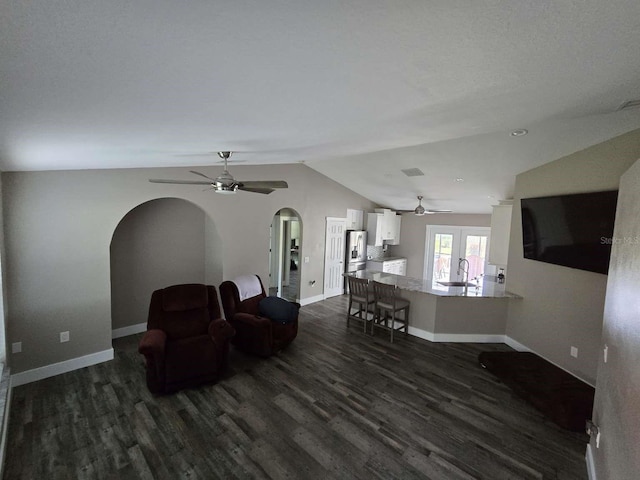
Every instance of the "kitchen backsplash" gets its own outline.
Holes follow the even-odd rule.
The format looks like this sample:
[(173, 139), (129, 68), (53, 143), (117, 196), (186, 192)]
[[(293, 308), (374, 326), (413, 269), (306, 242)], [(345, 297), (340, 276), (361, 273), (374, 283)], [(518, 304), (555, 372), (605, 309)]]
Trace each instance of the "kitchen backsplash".
[(376, 259), (383, 258), (386, 256), (386, 252), (384, 251), (382, 246), (379, 246), (367, 245), (367, 259)]

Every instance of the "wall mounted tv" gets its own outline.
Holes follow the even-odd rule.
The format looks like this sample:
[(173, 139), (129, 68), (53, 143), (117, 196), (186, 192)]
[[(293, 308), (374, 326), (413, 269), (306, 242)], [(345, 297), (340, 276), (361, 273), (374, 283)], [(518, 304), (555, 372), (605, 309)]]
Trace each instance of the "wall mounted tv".
[(524, 258), (605, 274), (608, 272), (618, 191), (597, 192), (521, 199)]

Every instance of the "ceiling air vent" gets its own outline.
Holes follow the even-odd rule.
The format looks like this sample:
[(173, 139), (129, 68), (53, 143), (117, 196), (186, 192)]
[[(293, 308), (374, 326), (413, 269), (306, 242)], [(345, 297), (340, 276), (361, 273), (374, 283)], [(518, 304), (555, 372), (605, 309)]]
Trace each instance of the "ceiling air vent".
[(618, 111), (633, 108), (635, 108), (640, 106), (640, 99), (635, 99), (637, 100), (630, 100), (622, 104), (618, 109)]
[(408, 169), (404, 169), (400, 170), (407, 176), (410, 177), (420, 176), (424, 176), (424, 174), (420, 169), (416, 168), (412, 168)]

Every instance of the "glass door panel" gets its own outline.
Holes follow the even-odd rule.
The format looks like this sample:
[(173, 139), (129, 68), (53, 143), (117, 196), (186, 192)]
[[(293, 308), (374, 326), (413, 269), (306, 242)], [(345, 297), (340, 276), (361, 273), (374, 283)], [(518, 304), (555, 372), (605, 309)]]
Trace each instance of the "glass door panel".
[(465, 248), (464, 249), (464, 256), (469, 262), (468, 280), (476, 283), (481, 281), (483, 275), (484, 275), (486, 262), (488, 239), (488, 235), (469, 234), (465, 232), (464, 239)]
[(433, 266), (432, 287), (436, 288), (440, 285), (437, 284), (438, 281), (449, 281), (451, 272), (451, 260), (452, 248), (454, 236), (450, 233), (435, 233), (434, 238)]
[(424, 278), (429, 279), (431, 288), (439, 290), (446, 290), (449, 286), (442, 285), (438, 282), (463, 281), (463, 272), (458, 270), (459, 260), (463, 258), (469, 261), (469, 270), (467, 278), (471, 281), (476, 278), (480, 281), (484, 273), (488, 251), (490, 229), (485, 227), (433, 226), (427, 226), (427, 239), (425, 251), (425, 263)]

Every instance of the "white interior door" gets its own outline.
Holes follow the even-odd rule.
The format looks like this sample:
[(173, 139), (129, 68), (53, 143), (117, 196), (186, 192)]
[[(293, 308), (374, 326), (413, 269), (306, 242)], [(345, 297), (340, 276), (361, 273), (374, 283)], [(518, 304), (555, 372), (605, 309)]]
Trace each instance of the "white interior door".
[(344, 271), (345, 247), (346, 223), (346, 218), (339, 218), (327, 217), (326, 222), (325, 255), (324, 282), (324, 297), (327, 298), (342, 294), (344, 286), (344, 279), (343, 275)]
[(434, 226), (429, 225), (427, 229), (427, 243), (425, 247), (425, 264), (424, 278), (431, 279), (431, 288), (438, 289), (448, 288), (438, 282), (462, 281), (463, 273), (458, 271), (459, 259), (464, 258), (469, 260), (468, 279), (480, 278), (485, 272), (490, 236), (490, 227)]

